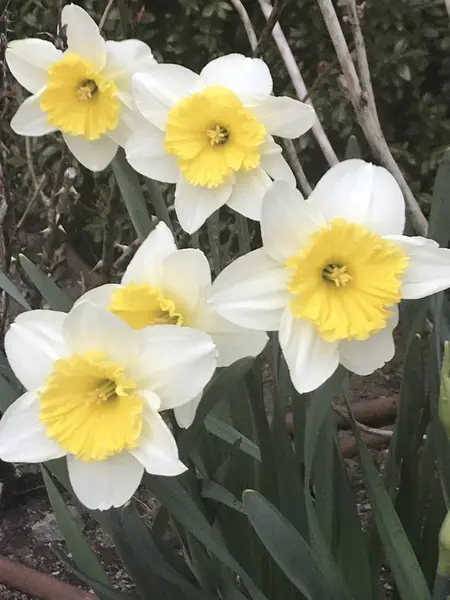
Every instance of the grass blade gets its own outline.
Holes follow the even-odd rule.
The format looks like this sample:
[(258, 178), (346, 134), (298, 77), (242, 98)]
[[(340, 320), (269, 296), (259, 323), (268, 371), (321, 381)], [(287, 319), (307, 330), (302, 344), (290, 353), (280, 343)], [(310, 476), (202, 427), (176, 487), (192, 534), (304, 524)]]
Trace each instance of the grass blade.
[(30, 260), (25, 256), (21, 254), (19, 257), (20, 264), (27, 275), (40, 293), (51, 309), (67, 312), (71, 309), (73, 302), (57, 285), (52, 279), (45, 274)]
[(256, 491), (248, 490), (243, 495), (243, 503), (245, 511), (252, 525), (269, 553), (289, 579), (308, 600), (316, 600), (320, 598), (331, 600), (339, 597), (326, 585), (324, 576), (319, 567), (311, 549), (293, 525), (286, 520), (278, 510)]
[(122, 197), (134, 228), (140, 239), (144, 240), (154, 227), (154, 225), (149, 214), (147, 204), (143, 195), (137, 174), (127, 162), (123, 150), (119, 149), (116, 156), (111, 163), (115, 177), (120, 189)]

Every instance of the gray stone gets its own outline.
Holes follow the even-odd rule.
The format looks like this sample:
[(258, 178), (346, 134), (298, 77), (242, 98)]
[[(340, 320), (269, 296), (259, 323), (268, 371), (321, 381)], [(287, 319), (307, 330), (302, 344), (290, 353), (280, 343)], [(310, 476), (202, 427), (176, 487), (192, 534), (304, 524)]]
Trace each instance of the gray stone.
[[(64, 538), (57, 524), (55, 515), (52, 513), (48, 513), (39, 521), (34, 524), (31, 528), (34, 538), (38, 541), (46, 543), (64, 541)], [(84, 524), (77, 508), (73, 506), (68, 506), (69, 510), (81, 529), (84, 529)]]

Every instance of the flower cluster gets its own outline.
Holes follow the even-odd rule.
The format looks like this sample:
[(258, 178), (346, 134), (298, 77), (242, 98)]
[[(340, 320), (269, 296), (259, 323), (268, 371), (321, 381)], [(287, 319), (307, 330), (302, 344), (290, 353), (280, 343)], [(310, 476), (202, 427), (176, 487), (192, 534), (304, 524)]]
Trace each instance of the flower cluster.
[(176, 64), (158, 64), (147, 46), (138, 40), (104, 41), (96, 24), (80, 7), (70, 4), (61, 11), (68, 42), (65, 53), (39, 38), (11, 42), (6, 52), (7, 65), (20, 83), (32, 93), (19, 108), (10, 125), (20, 135), (41, 135), (59, 130), (76, 158), (90, 170), (105, 169), (121, 145), (130, 164), (140, 173), (163, 182), (176, 184), (175, 207), (179, 223), (188, 234), (197, 231), (214, 211), (227, 204), (246, 217), (260, 221), (263, 246), (235, 260), (212, 282), (208, 258), (198, 249), (178, 249), (169, 228), (160, 222), (136, 252), (120, 283), (110, 283), (84, 293), (68, 314), (43, 309), (20, 314), (5, 336), (5, 348), (9, 363), (26, 391), (5, 413), (0, 422), (0, 458), (9, 461), (39, 462), (66, 456), (70, 481), (80, 500), (89, 508), (104, 509), (124, 504), (135, 492), (144, 472), (175, 477), (187, 468), (180, 462), (176, 441), (161, 412), (171, 410), (180, 428), (191, 426), (202, 394), (217, 367), (225, 367), (244, 356), (257, 356), (267, 344), (267, 331), (276, 331), (294, 386), (301, 393), (316, 389), (330, 377), (340, 364), (359, 375), (369, 374), (392, 358), (400, 300), (428, 296), (450, 286), (450, 251), (423, 237), (404, 237), (405, 205), (399, 186), (387, 170), (359, 160), (347, 160), (328, 170), (306, 201), (295, 187), (295, 178), (273, 137), (296, 138), (313, 126), (316, 115), (310, 106), (287, 97), (273, 97), (271, 72), (263, 61), (233, 54), (213, 60), (198, 74)]

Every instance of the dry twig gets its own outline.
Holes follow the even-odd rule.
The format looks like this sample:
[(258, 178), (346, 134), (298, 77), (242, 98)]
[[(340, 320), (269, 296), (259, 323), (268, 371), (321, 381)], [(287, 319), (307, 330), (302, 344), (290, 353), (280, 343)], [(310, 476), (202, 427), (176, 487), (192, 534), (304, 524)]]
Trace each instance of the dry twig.
[[(308, 91), (296, 61), (281, 27), (279, 23), (276, 23), (272, 32), (272, 36), (278, 48), (279, 52), (288, 72), (297, 95), (300, 100), (304, 101), (308, 95)], [(338, 163), (339, 161), (323, 128), (318, 119), (312, 128), (312, 132), (318, 143), (329, 165), (332, 166)], [(273, 9), (270, 0), (258, 0), (262, 11), (266, 19), (269, 19)], [(311, 99), (307, 99), (307, 103), (313, 106)]]
[(258, 40), (254, 29), (247, 11), (243, 4), (240, 0), (230, 0), (240, 17), (247, 34), (247, 35), (251, 49), (254, 50), (258, 44)]
[(262, 32), (260, 37), (253, 51), (253, 57), (260, 57), (267, 42), (276, 24), (278, 23), (282, 13), (286, 5), (286, 0), (275, 0), (275, 3), (267, 20), (266, 25)]
[[(317, 0), (342, 69), (349, 96), (359, 123), (374, 154), (381, 163), (390, 171), (397, 181), (404, 195), (414, 228), (420, 235), (426, 235), (428, 225), (419, 205), (405, 179), (390, 150), (383, 133), (378, 123), (377, 115), (373, 111), (369, 102), (369, 94), (362, 87), (338, 18), (332, 0)], [(354, 44), (358, 46), (357, 55), (360, 69), (363, 73), (368, 68), (366, 51), (363, 38), (361, 33), (361, 37)], [(356, 19), (359, 19), (356, 9), (355, 13)], [(367, 71), (364, 77), (367, 79)], [(354, 25), (354, 34), (356, 30)]]
[(115, 0), (109, 0), (109, 1), (102, 15), (99, 24), (99, 26), (100, 32), (103, 28), (109, 13)]
[(307, 178), (299, 159), (294, 145), (292, 140), (284, 139), (283, 144), (288, 160), (297, 182), (298, 187), (301, 189), (305, 196), (310, 196), (308, 195), (312, 192), (312, 188)]

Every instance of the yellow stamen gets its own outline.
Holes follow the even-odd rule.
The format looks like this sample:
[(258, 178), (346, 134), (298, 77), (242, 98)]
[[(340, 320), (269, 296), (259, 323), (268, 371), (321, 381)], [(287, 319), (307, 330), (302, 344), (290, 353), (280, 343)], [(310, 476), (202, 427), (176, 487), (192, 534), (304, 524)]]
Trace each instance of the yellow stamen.
[(321, 336), (329, 342), (347, 339), (363, 340), (384, 328), (392, 312), (392, 307), (401, 301), (401, 278), (408, 264), (408, 256), (400, 247), (359, 225), (337, 218), (328, 225), (312, 234), (309, 245), (287, 261), (286, 266), (292, 276), (287, 286), (291, 294), (290, 308), (295, 317), (306, 319), (315, 325)]
[(229, 134), (226, 128), (219, 125), (216, 125), (215, 127), (207, 130), (206, 133), (209, 138), (210, 138), (210, 142), (211, 146), (225, 144), (229, 139)]
[(143, 427), (143, 401), (139, 394), (136, 383), (129, 379), (124, 368), (109, 360), (103, 353), (89, 352), (81, 355), (75, 355), (55, 362), (53, 371), (46, 381), (44, 389), (39, 392), (40, 402), (40, 420), (45, 426), (48, 437), (54, 440), (69, 453), (84, 461), (98, 461), (136, 447)]
[(114, 81), (103, 76), (91, 62), (76, 54), (67, 53), (49, 68), (47, 85), (40, 98), (40, 107), (47, 115), (49, 124), (68, 134), (82, 136), (90, 140), (94, 140), (117, 127), (119, 120), (120, 105), (117, 95), (117, 89)]
[(179, 101), (169, 113), (166, 125), (164, 146), (167, 152), (176, 157), (182, 173), (191, 184), (211, 188), (220, 186), (237, 171), (249, 171), (259, 166), (260, 162), (261, 146), (266, 136), (266, 129), (249, 109), (245, 108), (239, 97), (230, 90), (219, 86), (211, 86), (201, 92), (195, 93)]
[(348, 271), (347, 266), (342, 266), (331, 264), (326, 266), (322, 273), (323, 278), (333, 283), (338, 287), (345, 287), (349, 282), (352, 278)]
[(164, 295), (161, 289), (145, 284), (136, 284), (132, 283), (114, 290), (108, 309), (117, 316), (121, 318), (134, 329), (140, 329), (150, 325), (163, 324), (184, 325), (186, 318), (186, 312), (180, 309), (180, 303), (174, 299)]

